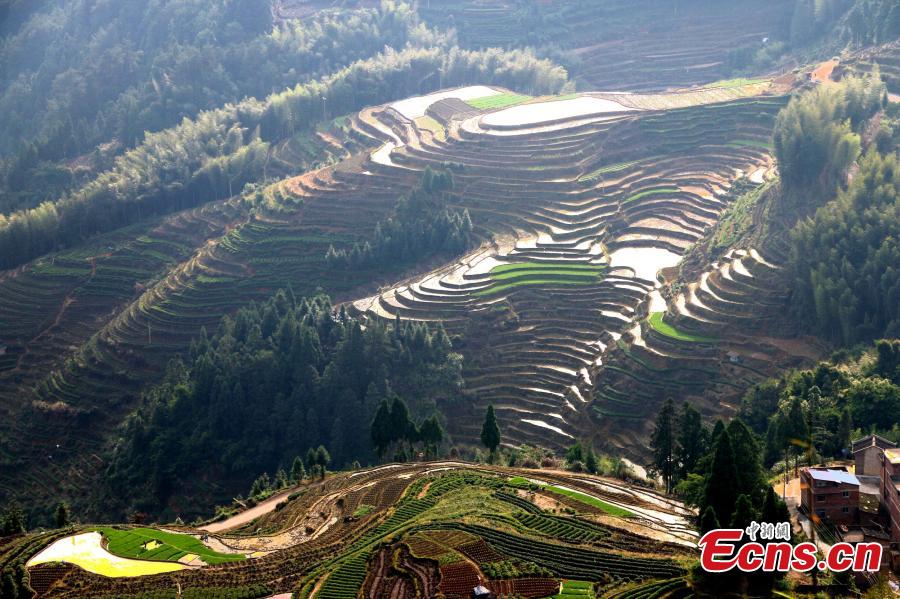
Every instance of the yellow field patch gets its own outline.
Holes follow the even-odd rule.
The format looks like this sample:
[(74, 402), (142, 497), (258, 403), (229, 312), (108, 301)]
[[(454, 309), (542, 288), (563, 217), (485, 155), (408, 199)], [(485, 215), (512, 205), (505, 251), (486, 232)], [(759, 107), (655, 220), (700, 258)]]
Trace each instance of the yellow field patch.
[(137, 560), (118, 557), (105, 550), (101, 544), (101, 535), (97, 532), (90, 532), (63, 538), (51, 544), (31, 559), (26, 565), (31, 566), (45, 563), (64, 562), (78, 566), (89, 572), (110, 577), (131, 577), (171, 572), (184, 569), (183, 565), (177, 563)]

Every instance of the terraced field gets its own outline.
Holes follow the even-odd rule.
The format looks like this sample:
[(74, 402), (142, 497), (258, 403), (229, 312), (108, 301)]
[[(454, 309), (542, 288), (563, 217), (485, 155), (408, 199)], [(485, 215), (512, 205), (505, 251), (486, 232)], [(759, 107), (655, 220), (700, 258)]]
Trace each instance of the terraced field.
[(532, 3), (517, 3), (504, 0), (448, 0), (420, 5), (420, 12), (427, 21), (456, 28), (462, 43), (474, 47), (539, 45), (549, 39), (574, 53), (573, 74), (589, 89), (644, 91), (685, 87), (726, 78), (732, 70), (736, 53), (753, 54), (769, 41), (787, 39), (793, 4), (786, 0), (776, 0), (762, 5), (746, 1), (726, 2), (691, 0), (674, 4), (662, 2), (617, 0), (608, 2), (557, 0)]
[(770, 248), (770, 259), (765, 258), (756, 248), (731, 250), (675, 293), (667, 287), (668, 299), (658, 296), (647, 317), (636, 322), (606, 354), (604, 364), (597, 373), (598, 381), (590, 414), (603, 434), (610, 435), (614, 443), (632, 456), (639, 455), (627, 448), (648, 431), (644, 419), (650, 419), (666, 396), (689, 400), (710, 416), (736, 410), (735, 399), (746, 389), (777, 371), (819, 358), (817, 344), (807, 339), (798, 341), (795, 326), (787, 316), (787, 289), (782, 268), (772, 261), (780, 260), (779, 248)]
[[(769, 133), (774, 115), (784, 102), (764, 81), (739, 81), (708, 89), (668, 94), (594, 94), (557, 101), (531, 102), (476, 115), (445, 116), (447, 140), (439, 140), (405, 123), (389, 144), (389, 159), (380, 166), (401, 172), (452, 162), (461, 166), (455, 174), (454, 200), (468, 211), (488, 242), (459, 261), (352, 303), (358, 312), (385, 319), (441, 320), (450, 331), (461, 334), (461, 351), (467, 356), (467, 384), (474, 399), (469, 413), (450, 422), (453, 438), (476, 438), (478, 418), (487, 403), (495, 404), (507, 442), (565, 446), (575, 437), (590, 435), (595, 424), (586, 416), (605, 351), (641, 318), (639, 310), (657, 286), (657, 269), (674, 266), (685, 249), (702, 236), (728, 204), (726, 192), (738, 174), (761, 174), (771, 168)], [(578, 99), (602, 100), (616, 105), (606, 111), (605, 104), (569, 104)], [(516, 125), (508, 114), (520, 114), (524, 123)]]
[[(368, 318), (438, 320), (460, 335), (471, 401), (449, 425), (457, 442), (477, 440), (476, 424), (488, 402), (496, 405), (506, 441), (562, 446), (595, 428), (587, 415), (603, 353), (639, 318), (638, 308), (657, 285), (656, 270), (677, 263), (679, 255), (712, 224), (727, 204), (722, 195), (739, 173), (763, 172), (772, 165), (767, 147), (773, 116), (786, 100), (766, 82), (752, 82), (667, 94), (587, 94), (480, 110), (464, 102), (510, 96), (505, 90), (474, 86), (405, 100), (337, 120), (312, 141), (332, 148), (322, 159), (333, 164), (283, 180), (246, 197), (217, 203), (103, 237), (88, 246), (46, 258), (0, 278), (0, 319), (4, 345), (3, 406), (9, 406), (9, 433), (0, 449), (0, 484), (11, 496), (25, 477), (37, 504), (58, 498), (60, 480), (72, 496), (100, 471), (104, 436), (127, 415), (143, 382), (153, 379), (205, 327), (213, 327), (221, 315), (288, 285), (300, 296), (321, 287)], [(458, 262), (403, 281), (402, 271), (335, 271), (324, 261), (328, 248), (347, 249), (373, 236), (373, 223), (389, 216), (399, 196), (417, 185), (425, 168), (454, 170), (451, 207), (469, 210), (483, 244)], [(297, 139), (280, 146), (270, 164), (286, 170), (311, 140)], [(533, 115), (517, 127), (508, 115), (526, 105)], [(29, 450), (13, 461), (8, 447), (27, 446)]]
[[(236, 527), (222, 522), (225, 532), (210, 534), (178, 526), (179, 535), (154, 529), (120, 528), (121, 532), (162, 538), (180, 544), (186, 537), (201, 554), (226, 550), (250, 554), (249, 558), (235, 562), (188, 566), (178, 571), (138, 576), (106, 576), (62, 563), (30, 565), (26, 580), (44, 599), (87, 596), (126, 599), (141, 597), (261, 597), (290, 592), (303, 598), (414, 596), (414, 588), (451, 599), (467, 598), (478, 581), (496, 593), (532, 598), (600, 596), (607, 591), (652, 582), (683, 581), (696, 537), (687, 527), (688, 510), (670, 499), (618, 481), (549, 470), (520, 470), (452, 462), (393, 464), (373, 469), (338, 474), (298, 487), (276, 508)], [(77, 529), (17, 538), (0, 548), (0, 568), (25, 562), (54, 540), (65, 546)], [(534, 502), (551, 486), (569, 489), (596, 502), (619, 505), (624, 512), (613, 517), (578, 500), (568, 504), (565, 516), (543, 510)], [(359, 516), (362, 505), (371, 509)]]

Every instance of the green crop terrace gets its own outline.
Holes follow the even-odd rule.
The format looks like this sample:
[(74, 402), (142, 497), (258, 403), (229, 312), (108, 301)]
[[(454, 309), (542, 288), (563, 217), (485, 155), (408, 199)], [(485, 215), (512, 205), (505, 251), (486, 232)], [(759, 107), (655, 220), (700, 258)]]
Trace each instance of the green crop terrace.
[(599, 282), (606, 271), (606, 265), (579, 263), (568, 264), (537, 262), (524, 262), (511, 264), (502, 264), (491, 269), (490, 274), (492, 285), (477, 292), (478, 296), (488, 296), (519, 287), (533, 285), (587, 285)]

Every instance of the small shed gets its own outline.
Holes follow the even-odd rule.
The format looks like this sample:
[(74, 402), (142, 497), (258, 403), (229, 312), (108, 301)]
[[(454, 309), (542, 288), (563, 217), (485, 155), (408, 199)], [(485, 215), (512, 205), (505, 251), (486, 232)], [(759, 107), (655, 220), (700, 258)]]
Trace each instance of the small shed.
[(493, 593), (488, 589), (482, 585), (477, 585), (479, 586), (474, 587), (472, 594), (473, 599), (494, 599)]

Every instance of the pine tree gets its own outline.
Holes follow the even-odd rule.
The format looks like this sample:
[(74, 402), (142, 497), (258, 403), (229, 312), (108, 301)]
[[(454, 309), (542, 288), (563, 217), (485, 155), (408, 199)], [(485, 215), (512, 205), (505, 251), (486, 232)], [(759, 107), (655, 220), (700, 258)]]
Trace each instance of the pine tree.
[(573, 445), (568, 448), (565, 454), (565, 460), (568, 465), (572, 465), (578, 462), (584, 462), (583, 448), (580, 441), (576, 441)]
[(708, 431), (703, 427), (701, 414), (688, 402), (684, 402), (678, 418), (677, 430), (676, 461), (679, 469), (678, 478), (683, 480), (690, 473), (696, 471), (699, 460), (708, 452)]
[(735, 455), (727, 429), (722, 431), (719, 436), (715, 446), (711, 468), (707, 480), (701, 511), (711, 506), (719, 522), (730, 522), (738, 493), (739, 479), (735, 464)]
[(851, 445), (852, 421), (849, 407), (845, 407), (841, 414), (838, 435), (838, 441), (840, 444), (840, 448), (837, 457), (843, 457), (844, 452), (848, 451)]
[(26, 521), (24, 511), (15, 503), (9, 505), (5, 511), (0, 528), (0, 536), (8, 536), (26, 533)]
[(55, 512), (55, 523), (57, 528), (63, 528), (67, 526), (69, 522), (69, 508), (65, 502), (58, 502)]
[(386, 399), (382, 399), (377, 408), (371, 427), (371, 439), (374, 447), (379, 458), (383, 458), (393, 439), (391, 423), (391, 411), (388, 403)]
[(727, 431), (734, 451), (735, 465), (739, 481), (739, 487), (736, 493), (746, 495), (751, 501), (753, 506), (761, 506), (766, 486), (760, 460), (760, 450), (754, 435), (740, 418), (735, 418), (728, 424)]
[(653, 451), (653, 461), (650, 468), (651, 472), (662, 476), (666, 492), (670, 494), (675, 474), (675, 455), (676, 445), (674, 425), (674, 403), (670, 397), (665, 402), (657, 418), (654, 430), (651, 437), (650, 446)]
[(331, 457), (328, 451), (323, 445), (319, 445), (315, 453), (315, 464), (320, 467), (320, 473), (322, 478), (324, 479), (327, 470), (327, 466), (331, 463)]
[(295, 483), (301, 482), (306, 476), (306, 472), (304, 467), (303, 460), (298, 456), (294, 458), (291, 470), (291, 481)]
[(599, 470), (599, 467), (596, 455), (595, 455), (592, 444), (588, 444), (587, 452), (585, 459), (585, 467), (588, 472), (592, 474), (597, 474)]
[(496, 452), (501, 442), (501, 432), (496, 417), (493, 405), (488, 405), (481, 433), (481, 437), (482, 444), (490, 450), (492, 458)]
[(746, 494), (740, 494), (736, 501), (734, 511), (731, 515), (730, 522), (732, 528), (745, 529), (751, 522), (756, 519), (756, 511), (753, 506), (752, 501)]
[(712, 530), (720, 528), (720, 523), (712, 506), (708, 506), (703, 512), (700, 522), (700, 531), (701, 535)]

